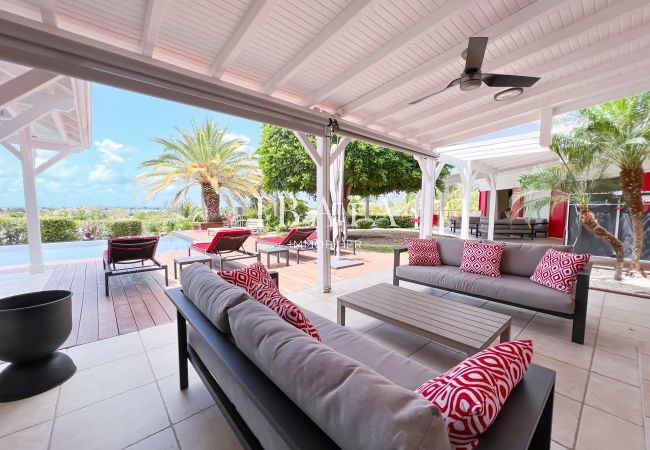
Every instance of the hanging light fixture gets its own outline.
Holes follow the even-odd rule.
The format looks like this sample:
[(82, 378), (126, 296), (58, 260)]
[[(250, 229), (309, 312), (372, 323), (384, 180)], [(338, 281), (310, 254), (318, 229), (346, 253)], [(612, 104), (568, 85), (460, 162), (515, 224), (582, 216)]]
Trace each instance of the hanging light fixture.
[(519, 87), (514, 87), (499, 92), (494, 95), (494, 101), (505, 101), (510, 100), (517, 97), (523, 93), (523, 88)]

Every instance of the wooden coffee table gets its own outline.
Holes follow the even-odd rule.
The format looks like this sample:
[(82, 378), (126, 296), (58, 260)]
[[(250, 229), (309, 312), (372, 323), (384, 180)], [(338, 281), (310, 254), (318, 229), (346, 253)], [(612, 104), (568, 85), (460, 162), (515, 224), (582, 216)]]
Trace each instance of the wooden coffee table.
[(345, 309), (350, 308), (425, 338), (462, 351), (470, 355), (485, 349), (499, 336), (501, 342), (510, 341), (511, 317), (506, 315), (479, 308), (386, 283), (382, 283), (337, 298), (337, 320), (340, 325), (345, 325)]

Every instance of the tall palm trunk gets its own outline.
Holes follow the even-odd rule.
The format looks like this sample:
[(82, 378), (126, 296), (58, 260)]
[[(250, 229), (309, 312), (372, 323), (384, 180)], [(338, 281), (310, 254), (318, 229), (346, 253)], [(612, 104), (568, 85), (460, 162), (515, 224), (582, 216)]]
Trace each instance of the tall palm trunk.
[(202, 197), (207, 210), (207, 222), (221, 222), (222, 218), (220, 214), (220, 195), (214, 188), (211, 184), (207, 183), (202, 183), (201, 185)]
[(581, 221), (593, 234), (607, 243), (611, 247), (614, 252), (616, 257), (615, 270), (615, 280), (620, 281), (622, 278), (622, 273), (624, 262), (624, 248), (622, 243), (612, 234), (600, 225), (592, 212), (587, 208), (580, 208), (580, 217)]
[(643, 203), (641, 193), (643, 186), (644, 172), (641, 167), (627, 169), (623, 168), (620, 171), (620, 184), (627, 209), (630, 217), (633, 236), (632, 255), (632, 265), (631, 269), (645, 276), (640, 260), (643, 246), (644, 236), (643, 224), (644, 220)]

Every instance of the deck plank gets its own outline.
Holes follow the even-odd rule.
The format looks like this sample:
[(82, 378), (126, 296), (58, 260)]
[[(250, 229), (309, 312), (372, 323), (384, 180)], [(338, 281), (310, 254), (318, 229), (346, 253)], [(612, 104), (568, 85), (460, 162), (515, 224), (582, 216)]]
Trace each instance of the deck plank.
[(118, 324), (112, 295), (105, 296), (104, 273), (102, 262), (99, 258), (95, 262), (97, 270), (96, 273), (96, 281), (98, 292), (98, 307), (97, 311), (98, 315), (98, 339), (103, 339), (115, 336), (119, 334)]
[(95, 341), (99, 339), (98, 306), (98, 286), (96, 281), (97, 267), (95, 261), (88, 261), (86, 265), (84, 276), (84, 283), (81, 314), (77, 344), (81, 344)]
[(110, 296), (114, 307), (119, 334), (123, 334), (139, 330), (137, 326), (123, 287), (121, 282), (117, 276), (109, 277)]
[(131, 278), (135, 281), (135, 286), (141, 298), (153, 320), (156, 325), (164, 324), (171, 322), (171, 319), (154, 294), (147, 283), (145, 277), (146, 273), (142, 273), (140, 274), (133, 274)]
[(135, 282), (129, 273), (112, 277), (120, 280), (124, 289), (128, 303), (130, 307), (138, 330), (140, 330), (154, 326), (155, 323), (140, 295), (135, 285)]

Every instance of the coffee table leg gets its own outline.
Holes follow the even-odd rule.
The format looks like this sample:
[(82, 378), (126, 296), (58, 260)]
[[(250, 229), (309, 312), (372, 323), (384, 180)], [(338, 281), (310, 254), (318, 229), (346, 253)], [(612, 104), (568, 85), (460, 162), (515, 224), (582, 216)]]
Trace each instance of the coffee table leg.
[(177, 276), (177, 264), (178, 263), (174, 262), (174, 277), (175, 279), (179, 278)]
[(345, 307), (341, 302), (340, 300), (337, 300), (337, 323), (340, 325), (344, 326), (345, 324)]
[(289, 252), (287, 249), (286, 256), (286, 266), (289, 266)]
[(510, 325), (501, 333), (500, 340), (501, 343), (510, 341), (511, 326)]

